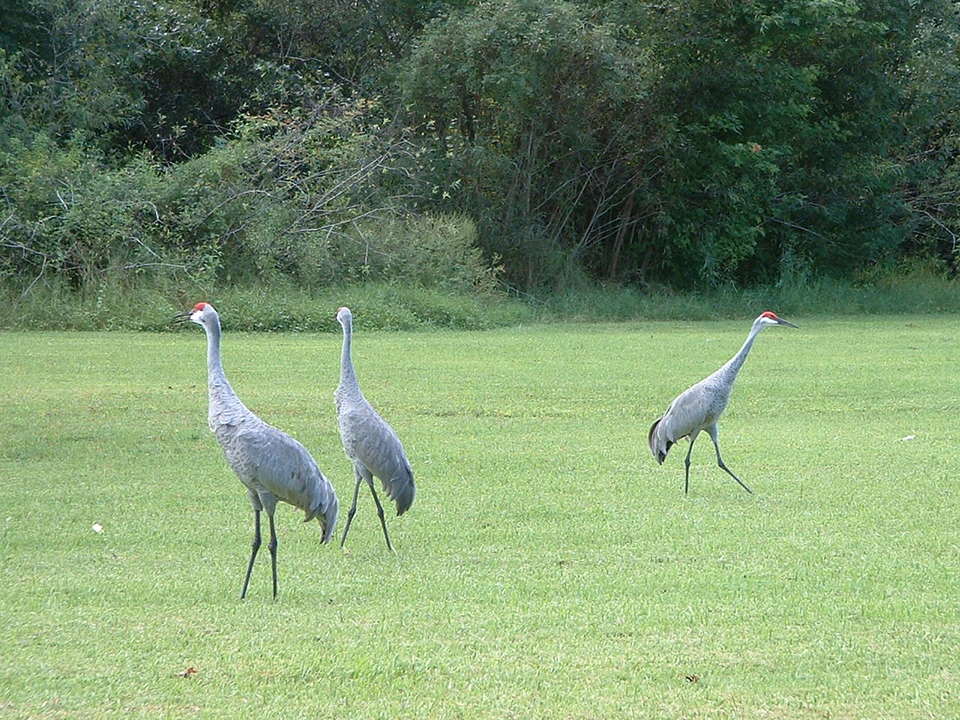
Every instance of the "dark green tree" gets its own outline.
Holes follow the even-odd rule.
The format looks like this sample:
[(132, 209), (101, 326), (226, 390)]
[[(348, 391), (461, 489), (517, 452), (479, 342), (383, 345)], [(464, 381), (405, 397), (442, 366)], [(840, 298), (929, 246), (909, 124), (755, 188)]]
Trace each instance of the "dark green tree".
[(629, 205), (637, 215), (649, 211), (648, 185), (651, 159), (645, 144), (652, 132), (643, 102), (652, 71), (619, 48), (611, 27), (591, 21), (577, 6), (562, 0), (499, 0), (450, 14), (428, 26), (412, 53), (402, 83), (404, 107), (429, 152), (422, 169), (433, 182), (434, 201), (475, 214), (486, 250), (503, 258), (509, 278), (525, 287), (567, 277), (570, 271), (587, 264), (600, 272), (606, 245), (615, 245), (636, 220), (622, 209)]

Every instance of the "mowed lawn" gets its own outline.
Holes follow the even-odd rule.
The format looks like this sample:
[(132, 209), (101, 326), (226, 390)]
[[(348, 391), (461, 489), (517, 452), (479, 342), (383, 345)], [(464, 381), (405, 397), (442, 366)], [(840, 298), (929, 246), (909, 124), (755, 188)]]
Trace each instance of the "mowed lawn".
[[(719, 427), (725, 461), (756, 493), (750, 496), (716, 466), (709, 438), (702, 434), (694, 451), (690, 495), (683, 496), (683, 440), (658, 467), (646, 446), (647, 429), (679, 391), (716, 369), (740, 348), (750, 322), (638, 323), (523, 327), (484, 332), (372, 333), (357, 319), (353, 354), (363, 391), (400, 433), (416, 473), (418, 494), (409, 514), (387, 518), (398, 556), (387, 553), (370, 494), (364, 490), (346, 550), (320, 544), (320, 526), (286, 504), (278, 508), (280, 597), (270, 599), (269, 554), (263, 547), (245, 601), (238, 599), (253, 529), (247, 496), (206, 427), (205, 338), (197, 326), (174, 334), (0, 333), (0, 610), (0, 717), (474, 718), (948, 718), (960, 715), (960, 317), (789, 318), (801, 329), (771, 328), (758, 337)], [(253, 335), (230, 332), (229, 308), (222, 308), (224, 368), (247, 406), (307, 445), (340, 494), (342, 528), (353, 489), (352, 471), (339, 445), (332, 395), (338, 379), (339, 335)]]

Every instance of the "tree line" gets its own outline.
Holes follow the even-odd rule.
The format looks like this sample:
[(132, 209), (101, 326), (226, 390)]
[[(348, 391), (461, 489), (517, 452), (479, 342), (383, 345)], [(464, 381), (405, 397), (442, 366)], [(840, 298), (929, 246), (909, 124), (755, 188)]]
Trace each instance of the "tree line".
[(953, 271), (960, 228), (958, 6), (947, 0), (431, 0), (137, 0), (26, 0), (0, 9), (0, 276), (22, 285), (58, 278), (77, 288), (108, 272), (136, 278), (183, 272), (227, 283), (284, 278), (306, 287), (373, 279), (464, 289), (507, 285), (524, 290), (585, 280), (682, 288), (772, 283), (824, 275), (851, 278), (868, 268), (916, 258)]

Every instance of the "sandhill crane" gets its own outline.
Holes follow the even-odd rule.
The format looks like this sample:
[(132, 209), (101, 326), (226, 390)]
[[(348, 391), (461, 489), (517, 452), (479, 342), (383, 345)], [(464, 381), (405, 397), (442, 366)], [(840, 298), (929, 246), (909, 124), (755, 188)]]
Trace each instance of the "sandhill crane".
[(372, 493), (388, 548), (393, 552), (386, 525), (383, 508), (375, 490), (373, 476), (379, 478), (389, 498), (396, 502), (398, 516), (402, 515), (414, 501), (415, 489), (413, 473), (401, 443), (393, 429), (374, 409), (362, 394), (355, 373), (351, 357), (352, 313), (347, 307), (340, 307), (335, 317), (343, 328), (343, 338), (339, 384), (335, 392), (335, 396), (341, 440), (346, 454), (353, 464), (356, 482), (354, 494), (341, 541), (343, 548), (356, 509), (361, 482), (365, 480)]
[(727, 405), (732, 387), (757, 335), (766, 327), (778, 325), (796, 328), (797, 326), (780, 318), (774, 312), (766, 311), (756, 318), (743, 345), (736, 355), (715, 372), (686, 390), (673, 400), (664, 415), (653, 423), (648, 434), (648, 442), (652, 453), (658, 464), (662, 464), (671, 446), (682, 437), (689, 436), (690, 444), (685, 460), (685, 495), (688, 491), (690, 459), (694, 442), (701, 431), (706, 431), (710, 436), (715, 447), (718, 466), (730, 475), (748, 492), (752, 492), (723, 462), (719, 448), (717, 421)]
[(269, 548), (272, 562), (273, 598), (277, 597), (277, 542), (274, 518), (277, 501), (283, 501), (305, 511), (305, 523), (317, 517), (322, 528), (322, 543), (328, 542), (332, 537), (338, 514), (338, 501), (334, 489), (305, 448), (298, 442), (278, 429), (264, 422), (247, 408), (235, 394), (224, 373), (220, 357), (221, 326), (218, 314), (211, 304), (200, 302), (192, 310), (176, 315), (179, 321), (189, 320), (203, 327), (207, 336), (208, 386), (209, 397), (208, 423), (222, 448), (228, 463), (246, 487), (254, 513), (254, 533), (251, 552), (240, 599), (245, 598), (254, 561), (261, 544), (260, 512), (265, 509), (268, 515), (270, 530)]

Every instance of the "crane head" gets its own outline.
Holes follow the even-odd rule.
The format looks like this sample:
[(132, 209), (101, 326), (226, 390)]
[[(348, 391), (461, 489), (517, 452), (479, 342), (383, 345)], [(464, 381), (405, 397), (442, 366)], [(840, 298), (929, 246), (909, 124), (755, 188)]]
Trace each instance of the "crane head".
[(348, 324), (352, 323), (352, 314), (349, 308), (345, 307), (340, 307), (336, 314), (336, 318), (339, 323), (344, 327)]
[(774, 325), (780, 325), (795, 328), (799, 328), (794, 324), (789, 322), (779, 317), (772, 311), (765, 311), (756, 319), (755, 324), (759, 323), (763, 327)]
[(213, 306), (205, 302), (198, 302), (191, 310), (179, 313), (174, 316), (174, 322), (183, 322), (190, 321), (204, 326), (205, 321), (217, 315)]

